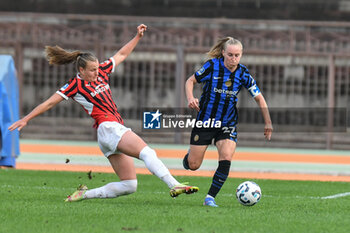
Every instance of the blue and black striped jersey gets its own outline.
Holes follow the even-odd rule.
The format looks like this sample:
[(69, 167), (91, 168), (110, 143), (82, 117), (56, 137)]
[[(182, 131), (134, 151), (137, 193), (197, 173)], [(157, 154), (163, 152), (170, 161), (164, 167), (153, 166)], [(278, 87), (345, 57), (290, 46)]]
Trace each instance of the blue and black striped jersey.
[(257, 85), (256, 82), (250, 74), (247, 68), (243, 65), (239, 64), (236, 70), (232, 72), (225, 67), (223, 58), (215, 58), (206, 62), (201, 69), (198, 70), (194, 75), (198, 83), (204, 83), (203, 90), (200, 100), (200, 110), (197, 116), (197, 120), (204, 121), (210, 120), (221, 121), (221, 126), (236, 126), (238, 118), (236, 106), (238, 100), (237, 96), (242, 87), (245, 87), (254, 98), (260, 94), (260, 90)]

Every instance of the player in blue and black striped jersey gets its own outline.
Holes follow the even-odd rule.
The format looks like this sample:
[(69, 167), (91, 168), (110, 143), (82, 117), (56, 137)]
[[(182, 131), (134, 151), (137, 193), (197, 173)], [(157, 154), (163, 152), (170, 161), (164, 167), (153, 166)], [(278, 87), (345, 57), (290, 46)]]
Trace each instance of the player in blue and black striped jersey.
[[(219, 40), (211, 49), (208, 54), (212, 59), (208, 60), (199, 70), (186, 81), (186, 94), (188, 102), (188, 106), (198, 111), (196, 122), (196, 126), (192, 129), (189, 153), (184, 157), (183, 164), (185, 169), (196, 170), (201, 166), (207, 146), (211, 144), (213, 139), (219, 154), (219, 165), (213, 177), (212, 183), (203, 205), (216, 207), (215, 198), (228, 176), (230, 171), (231, 161), (235, 151), (237, 138), (236, 126), (238, 118), (236, 105), (238, 100), (237, 96), (243, 86), (246, 88), (262, 110), (262, 114), (265, 122), (264, 133), (266, 139), (270, 141), (272, 132), (272, 125), (268, 109), (266, 102), (255, 81), (245, 66), (239, 63), (243, 52), (243, 47), (240, 41), (231, 37), (227, 37)], [(199, 101), (193, 95), (193, 88), (195, 83), (204, 83), (203, 92)], [(206, 125), (212, 127), (202, 127)]]

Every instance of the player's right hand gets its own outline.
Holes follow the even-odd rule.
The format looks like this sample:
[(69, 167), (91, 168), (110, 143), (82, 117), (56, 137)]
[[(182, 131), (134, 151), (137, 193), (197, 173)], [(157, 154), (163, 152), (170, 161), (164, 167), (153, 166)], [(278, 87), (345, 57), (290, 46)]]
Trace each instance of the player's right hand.
[(22, 120), (19, 120), (14, 123), (9, 127), (8, 126), (8, 130), (12, 131), (18, 128), (18, 132), (19, 131), (24, 127), (27, 125), (27, 121), (23, 120), (25, 119), (20, 119)]
[(272, 124), (265, 124), (264, 131), (264, 135), (267, 140), (271, 140), (272, 133), (273, 129)]
[(199, 102), (197, 98), (192, 98), (188, 100), (188, 107), (196, 110), (197, 111), (201, 110), (200, 109), (199, 106)]

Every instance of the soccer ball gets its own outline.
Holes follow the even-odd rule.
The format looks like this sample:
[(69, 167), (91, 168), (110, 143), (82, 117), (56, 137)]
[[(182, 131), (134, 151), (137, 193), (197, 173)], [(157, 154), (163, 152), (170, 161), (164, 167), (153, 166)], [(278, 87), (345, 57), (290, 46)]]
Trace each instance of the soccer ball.
[(236, 192), (236, 197), (237, 199), (242, 205), (249, 206), (255, 205), (260, 199), (262, 195), (259, 185), (254, 182), (250, 181), (245, 181), (238, 186)]

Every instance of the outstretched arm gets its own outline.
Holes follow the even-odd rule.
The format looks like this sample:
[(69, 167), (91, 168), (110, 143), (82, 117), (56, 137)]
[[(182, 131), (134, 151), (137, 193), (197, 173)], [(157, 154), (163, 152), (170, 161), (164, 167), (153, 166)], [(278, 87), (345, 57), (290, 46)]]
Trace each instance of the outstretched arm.
[(193, 93), (194, 84), (198, 83), (197, 82), (194, 75), (193, 75), (189, 78), (188, 78), (185, 84), (185, 90), (187, 98), (188, 103), (188, 107), (194, 109), (198, 111), (200, 110), (199, 106), (199, 102), (197, 98), (194, 98)]
[(26, 126), (28, 121), (45, 112), (53, 107), (63, 100), (65, 99), (57, 93), (55, 93), (48, 99), (39, 105), (35, 108), (27, 115), (21, 119), (12, 124), (8, 129), (11, 131), (12, 131), (18, 128), (19, 132), (24, 126)]
[(133, 50), (136, 46), (141, 38), (143, 37), (144, 33), (147, 29), (147, 26), (143, 24), (142, 24), (137, 27), (137, 33), (133, 39), (132, 39), (119, 50), (113, 57), (113, 58), (115, 62), (115, 66), (119, 65), (120, 63), (124, 61)]
[(266, 139), (269, 140), (271, 139), (271, 137), (273, 129), (271, 120), (267, 104), (262, 94), (260, 94), (254, 98), (260, 108), (265, 122), (264, 133)]

